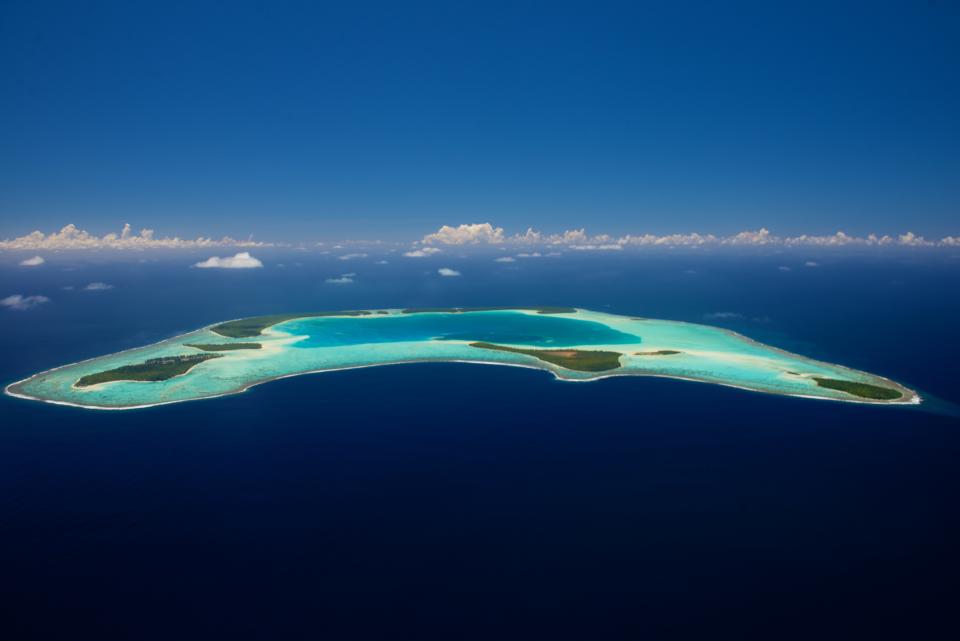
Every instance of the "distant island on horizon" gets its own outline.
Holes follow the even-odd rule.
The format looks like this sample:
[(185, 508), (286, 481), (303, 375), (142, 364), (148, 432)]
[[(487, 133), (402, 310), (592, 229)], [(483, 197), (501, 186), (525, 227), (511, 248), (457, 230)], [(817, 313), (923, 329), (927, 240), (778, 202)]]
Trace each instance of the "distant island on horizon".
[(316, 312), (260, 316), (223, 322), (150, 345), (55, 368), (8, 385), (4, 392), (15, 397), (93, 409), (133, 409), (239, 393), (264, 382), (296, 375), (370, 366), (417, 362), (462, 362), (519, 366), (547, 370), (563, 381), (590, 381), (613, 376), (659, 376), (717, 384), (755, 391), (801, 397), (878, 404), (918, 404), (919, 394), (887, 378), (783, 351), (722, 328), (700, 324), (615, 315), (570, 307), (446, 307)]

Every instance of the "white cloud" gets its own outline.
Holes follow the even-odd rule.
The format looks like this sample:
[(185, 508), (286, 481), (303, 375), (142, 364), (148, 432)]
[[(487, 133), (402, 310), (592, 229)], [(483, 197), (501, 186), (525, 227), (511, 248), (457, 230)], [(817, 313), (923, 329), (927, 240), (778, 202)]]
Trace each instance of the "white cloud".
[(534, 252), (530, 253), (518, 253), (516, 256), (519, 258), (537, 258), (542, 256), (543, 255), (539, 252)]
[(111, 249), (130, 250), (180, 248), (194, 249), (198, 248), (231, 246), (242, 247), (262, 247), (270, 244), (250, 240), (242, 241), (227, 237), (218, 240), (202, 237), (194, 239), (182, 239), (178, 237), (155, 237), (153, 229), (143, 229), (138, 234), (134, 234), (130, 225), (126, 223), (120, 233), (108, 233), (100, 238), (69, 223), (58, 232), (47, 234), (35, 231), (25, 236), (0, 241), (0, 249), (13, 250), (68, 250), (91, 249)]
[(734, 245), (757, 245), (778, 244), (781, 240), (772, 234), (764, 227), (759, 230), (753, 231), (744, 231), (724, 239), (723, 243)]
[(602, 244), (614, 241), (613, 236), (602, 234), (591, 237), (586, 232), (584, 228), (573, 230), (569, 230), (556, 234), (544, 234), (529, 228), (524, 234), (517, 234), (506, 239), (509, 243), (525, 245), (560, 245), (583, 244)]
[(30, 258), (20, 261), (19, 266), (25, 266), (30, 267), (43, 265), (46, 262), (44, 258), (38, 255), (37, 255)]
[(778, 267), (778, 270), (784, 272), (788, 272), (792, 271), (792, 267), (782, 265)]
[(819, 263), (815, 261), (807, 261), (803, 264), (807, 267), (819, 267)]
[(342, 275), (339, 277), (326, 279), (325, 283), (332, 284), (342, 285), (345, 284), (350, 284), (354, 283), (354, 277), (357, 275), (354, 273), (347, 273)]
[(86, 291), (103, 291), (113, 289), (114, 287), (113, 285), (102, 282), (92, 282), (82, 289)]
[(543, 242), (543, 235), (538, 231), (533, 230), (532, 228), (528, 228), (526, 232), (522, 235), (518, 234), (514, 236), (511, 240), (518, 243), (525, 244), (538, 244)]
[(938, 243), (943, 246), (960, 246), (960, 236), (952, 237), (954, 236), (949, 236), (942, 238)]
[(409, 251), (402, 254), (406, 257), (415, 258), (420, 258), (425, 257), (441, 252), (442, 250), (432, 247), (423, 247), (425, 248), (414, 250)]
[(926, 240), (921, 236), (918, 236), (913, 233), (908, 231), (907, 233), (899, 236), (897, 244), (911, 246), (929, 246), (935, 244)]
[(385, 260), (379, 260), (375, 262), (375, 264), (380, 265), (385, 265), (389, 263), (389, 261)]
[(368, 254), (364, 253), (349, 253), (337, 257), (341, 260), (350, 260), (367, 257)]
[(480, 224), (462, 224), (455, 228), (447, 225), (442, 226), (438, 231), (423, 238), (421, 243), (428, 244), (437, 243), (451, 245), (476, 244), (481, 243), (490, 243), (494, 244), (504, 242), (504, 228), (494, 228), (489, 222)]
[(510, 256), (504, 256), (494, 259), (494, 262), (505, 263), (511, 263), (516, 262), (516, 259)]
[(0, 305), (14, 310), (23, 311), (33, 308), (51, 301), (48, 297), (40, 295), (24, 296), (19, 294), (15, 294), (2, 299), (0, 299)]
[(225, 268), (229, 269), (250, 268), (261, 268), (264, 264), (254, 257), (248, 252), (240, 252), (232, 257), (218, 257), (214, 256), (204, 261), (198, 262), (194, 266), (200, 268)]
[(439, 275), (445, 277), (455, 277), (462, 276), (460, 272), (453, 269), (446, 267), (437, 269)]
[(554, 235), (550, 236), (546, 239), (549, 244), (562, 244), (585, 243), (589, 240), (583, 228), (578, 230), (568, 230), (559, 235)]

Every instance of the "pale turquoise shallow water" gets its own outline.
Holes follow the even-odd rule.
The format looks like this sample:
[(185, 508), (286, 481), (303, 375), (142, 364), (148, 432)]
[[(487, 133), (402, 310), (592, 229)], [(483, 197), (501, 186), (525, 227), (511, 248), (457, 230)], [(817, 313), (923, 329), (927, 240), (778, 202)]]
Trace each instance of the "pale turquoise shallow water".
[[(678, 322), (632, 318), (582, 310), (570, 314), (546, 315), (528, 311), (511, 310), (462, 313), (377, 314), (357, 317), (321, 317), (293, 320), (273, 326), (257, 339), (227, 339), (206, 328), (152, 345), (46, 371), (8, 387), (8, 393), (35, 399), (99, 408), (118, 409), (198, 399), (239, 392), (263, 381), (309, 372), (418, 361), (451, 361), (488, 362), (548, 369), (563, 380), (589, 380), (614, 375), (655, 375), (691, 379), (741, 387), (757, 391), (843, 400), (862, 400), (839, 391), (818, 387), (811, 377), (818, 376), (896, 387), (905, 393), (900, 402), (919, 402), (919, 398), (912, 392), (878, 376), (784, 352), (716, 327)], [(162, 382), (113, 382), (82, 388), (72, 387), (80, 377), (157, 357), (198, 353), (186, 343), (253, 342), (264, 344), (264, 349), (225, 352), (223, 357), (203, 362), (184, 375)], [(482, 341), (519, 347), (600, 349), (622, 353), (620, 369), (596, 373), (567, 370), (525, 355), (473, 348), (468, 343)], [(634, 353), (670, 349), (683, 353), (669, 356), (641, 356)]]

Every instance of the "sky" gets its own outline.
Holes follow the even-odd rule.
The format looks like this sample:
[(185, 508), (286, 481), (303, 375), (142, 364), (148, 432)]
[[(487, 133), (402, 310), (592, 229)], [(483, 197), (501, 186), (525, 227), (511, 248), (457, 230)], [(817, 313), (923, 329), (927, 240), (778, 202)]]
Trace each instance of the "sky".
[(582, 228), (608, 234), (732, 233), (763, 228), (784, 236), (913, 232), (935, 238), (960, 234), (960, 8), (954, 2), (497, 2), (379, 3), (25, 2), (7, 0), (0, 9), (0, 239), (75, 225), (97, 235), (119, 231), (125, 222), (184, 237), (229, 235), (275, 241), (350, 239), (417, 240), (445, 225), (489, 222), (513, 235), (531, 227), (553, 233)]

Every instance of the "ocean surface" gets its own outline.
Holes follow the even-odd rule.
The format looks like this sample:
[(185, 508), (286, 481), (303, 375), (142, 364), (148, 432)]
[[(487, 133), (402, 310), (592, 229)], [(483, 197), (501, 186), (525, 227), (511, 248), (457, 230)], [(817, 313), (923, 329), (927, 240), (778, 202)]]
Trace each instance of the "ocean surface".
[[(685, 381), (629, 377), (572, 385), (535, 370), (462, 364), (397, 365), (298, 377), (262, 385), (241, 395), (128, 412), (98, 412), (0, 397), (0, 598), (4, 604), (2, 639), (176, 639), (805, 638), (953, 638), (960, 537), (960, 386), (957, 382), (960, 257), (956, 251), (918, 251), (883, 255), (579, 255), (495, 263), (489, 257), (339, 261), (333, 256), (263, 254), (263, 270), (200, 270), (187, 268), (197, 257), (49, 257), (43, 268), (20, 269), (11, 255), (0, 266), (0, 294), (46, 295), (52, 302), (24, 311), (0, 309), (0, 380), (5, 384), (51, 367), (161, 340), (216, 321), (268, 313), (364, 308), (567, 305), (626, 315), (716, 324), (789, 351), (891, 377), (929, 399), (919, 408), (879, 407), (781, 397)], [(325, 279), (355, 272), (352, 285), (326, 284)], [(438, 266), (455, 267), (462, 277), (437, 277)], [(83, 291), (98, 280), (114, 289)]]

